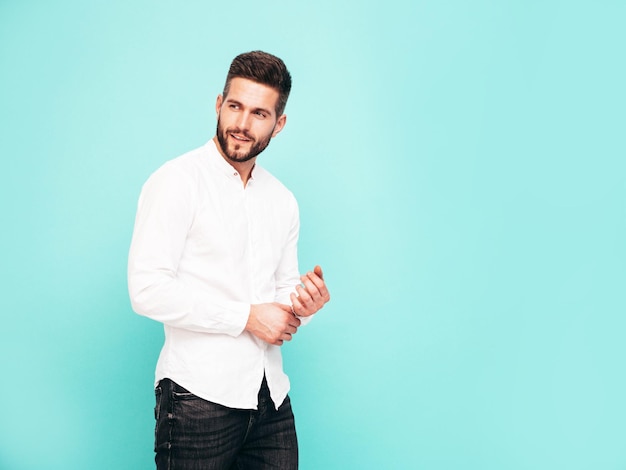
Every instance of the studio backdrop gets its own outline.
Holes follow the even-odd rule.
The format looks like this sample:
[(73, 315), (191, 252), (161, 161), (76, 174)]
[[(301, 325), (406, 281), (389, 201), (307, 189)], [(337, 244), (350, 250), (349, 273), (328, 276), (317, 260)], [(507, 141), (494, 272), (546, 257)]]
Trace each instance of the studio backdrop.
[(137, 201), (144, 180), (163, 163), (210, 140), (216, 128), (214, 104), (234, 55), (261, 48), (285, 60), (294, 78), (286, 126), (258, 161), (295, 192), (302, 219), (299, 259), (302, 272), (321, 264), (333, 299), (283, 350), (299, 436), (302, 469), (551, 470), (622, 470), (626, 468), (625, 288), (626, 282), (626, 64), (624, 60), (626, 5), (623, 1), (479, 0), (261, 2), (157, 1), (0, 0), (0, 181), (2, 273), (0, 363), (0, 470), (139, 470), (153, 468), (153, 373), (163, 336), (161, 325), (131, 312), (126, 285), (126, 264)]

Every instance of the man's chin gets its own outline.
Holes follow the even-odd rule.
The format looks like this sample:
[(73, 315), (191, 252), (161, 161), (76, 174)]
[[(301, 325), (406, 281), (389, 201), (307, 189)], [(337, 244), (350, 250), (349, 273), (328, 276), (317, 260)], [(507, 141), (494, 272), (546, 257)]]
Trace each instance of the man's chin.
[(244, 153), (237, 151), (227, 151), (226, 155), (228, 159), (234, 162), (244, 162), (249, 160), (253, 158), (254, 157), (251, 157), (249, 153)]

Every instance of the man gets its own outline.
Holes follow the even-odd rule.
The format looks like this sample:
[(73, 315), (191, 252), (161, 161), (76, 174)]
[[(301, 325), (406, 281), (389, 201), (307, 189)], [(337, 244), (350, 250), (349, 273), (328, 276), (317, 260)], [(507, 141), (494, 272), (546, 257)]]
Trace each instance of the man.
[(280, 58), (258, 51), (239, 55), (232, 62), (223, 92), (216, 101), (217, 129), (215, 137), (203, 146), (166, 163), (147, 180), (140, 196), (129, 258), (129, 292), (135, 312), (164, 323), (165, 341), (156, 369), (156, 461), (158, 469), (297, 468), (298, 451), (293, 414), (288, 395), (289, 381), (282, 368), (281, 344), (292, 339), (302, 321), (306, 321), (330, 299), (320, 266), (300, 277), (297, 266), (298, 210), (294, 195), (255, 161), (257, 157), (286, 124), (284, 110), (291, 86), (291, 76)]

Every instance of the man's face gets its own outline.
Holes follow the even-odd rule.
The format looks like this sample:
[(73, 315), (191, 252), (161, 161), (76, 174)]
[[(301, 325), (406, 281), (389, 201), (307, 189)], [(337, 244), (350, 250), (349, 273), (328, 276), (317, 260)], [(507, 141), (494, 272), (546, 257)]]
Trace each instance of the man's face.
[(216, 109), (218, 121), (216, 133), (221, 152), (224, 156), (233, 162), (243, 162), (253, 159), (269, 145), (270, 139), (278, 134), (282, 129), (286, 121), (286, 115), (276, 116), (275, 108), (279, 95), (277, 91), (270, 87), (247, 79), (239, 78), (232, 78), (227, 97), (217, 96)]

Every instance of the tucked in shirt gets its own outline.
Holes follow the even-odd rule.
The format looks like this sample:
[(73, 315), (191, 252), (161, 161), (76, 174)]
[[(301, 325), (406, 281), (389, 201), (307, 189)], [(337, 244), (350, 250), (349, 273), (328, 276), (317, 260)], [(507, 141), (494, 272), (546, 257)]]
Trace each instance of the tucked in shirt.
[(164, 324), (165, 341), (156, 366), (155, 383), (164, 378), (171, 379), (201, 398), (233, 408), (256, 409), (258, 391), (265, 373), (274, 405), (278, 408), (289, 390), (289, 379), (283, 371), (280, 347), (268, 344), (245, 331), (251, 304), (273, 302), (290, 304), (289, 295), (298, 283), (297, 246), (299, 219), (297, 203), (292, 193), (267, 171), (256, 164), (245, 188), (239, 174), (220, 154), (212, 140), (205, 145), (166, 163), (149, 177), (141, 191), (129, 256), (128, 275), (130, 297), (134, 311)]

